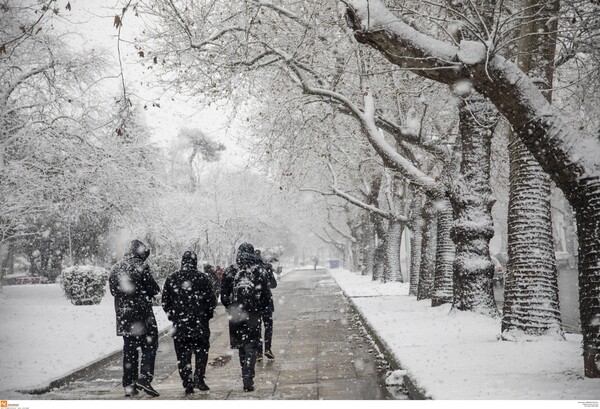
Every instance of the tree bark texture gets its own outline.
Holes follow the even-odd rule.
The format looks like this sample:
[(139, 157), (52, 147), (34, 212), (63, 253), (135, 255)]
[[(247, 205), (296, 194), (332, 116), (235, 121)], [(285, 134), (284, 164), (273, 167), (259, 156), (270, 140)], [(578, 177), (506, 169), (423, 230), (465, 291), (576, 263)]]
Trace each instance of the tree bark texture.
[(456, 244), (456, 256), (454, 264), (454, 282), (453, 309), (474, 311), (491, 316), (499, 315), (493, 293), (493, 277), (494, 267), (491, 261), (489, 251), (489, 243), (494, 234), (493, 222), (491, 212), (494, 202), (490, 185), (490, 164), (492, 128), (497, 118), (496, 110), (480, 94), (473, 94), (461, 101), (459, 112), (459, 137), (461, 138), (462, 156), (459, 175), (455, 182), (451, 198), (454, 217), (453, 237)]
[[(558, 280), (554, 248), (551, 208), (551, 180), (518, 137), (511, 133), (509, 141), (510, 174), (509, 185), (508, 240), (508, 269), (505, 281), (505, 299), (502, 322), (502, 339), (519, 339), (522, 333), (528, 337), (547, 335), (555, 335), (560, 338), (564, 338), (559, 303)], [(524, 5), (525, 14), (521, 29), (518, 64), (522, 70), (544, 80), (546, 84), (539, 86), (550, 102), (556, 39), (556, 23), (548, 22), (558, 15), (558, 3), (554, 1), (525, 0)]]
[(437, 239), (436, 252), (435, 273), (433, 285), (432, 300), (432, 307), (439, 306), (448, 303), (452, 303), (453, 297), (453, 267), (456, 248), (451, 236), (451, 231), (453, 223), (453, 218), (452, 209), (448, 197), (440, 197), (435, 203), (438, 212), (437, 221)]
[(432, 295), (435, 270), (437, 241), (437, 211), (431, 198), (427, 196), (423, 209), (423, 222), (421, 256), (421, 264), (417, 294), (417, 300), (430, 299)]
[(562, 330), (558, 294), (558, 283), (552, 234), (552, 224), (550, 208), (550, 180), (516, 135), (511, 135), (509, 144), (510, 164), (510, 180), (508, 224), (508, 266), (505, 281), (505, 302), (503, 310), (502, 327), (503, 339), (518, 339), (519, 332), (530, 336), (544, 335), (552, 333), (562, 336)]
[(409, 295), (417, 296), (418, 286), (421, 267), (422, 249), (422, 237), (424, 224), (420, 209), (414, 215), (411, 221), (410, 250), (410, 276)]
[(401, 266), (400, 261), (400, 253), (404, 226), (402, 222), (397, 220), (390, 220), (386, 233), (385, 244), (385, 254), (386, 260), (384, 269), (383, 282), (402, 282)]

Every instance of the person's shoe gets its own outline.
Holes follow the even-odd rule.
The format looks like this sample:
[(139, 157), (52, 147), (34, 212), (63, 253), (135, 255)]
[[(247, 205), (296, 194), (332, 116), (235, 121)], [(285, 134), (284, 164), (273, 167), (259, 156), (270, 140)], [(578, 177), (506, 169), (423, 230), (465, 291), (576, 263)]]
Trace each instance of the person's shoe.
[(256, 360), (258, 362), (262, 362), (263, 358), (263, 355), (262, 354), (258, 354)]
[(125, 396), (128, 397), (134, 396), (139, 394), (135, 384), (134, 385), (130, 385), (125, 387), (124, 389), (125, 393)]
[(149, 382), (138, 382), (137, 386), (139, 390), (143, 390), (147, 394), (153, 397), (157, 397), (161, 395), (153, 388)]
[(201, 391), (206, 391), (210, 390), (209, 386), (207, 385), (203, 379), (202, 380), (196, 381), (196, 387)]
[(245, 392), (249, 392), (254, 391), (254, 383), (252, 379), (243, 379), (243, 388)]
[(275, 359), (275, 357), (272, 351), (270, 349), (265, 352), (266, 359), (267, 358), (273, 360)]
[(193, 386), (189, 386), (185, 388), (185, 395), (189, 395), (194, 393), (194, 390)]

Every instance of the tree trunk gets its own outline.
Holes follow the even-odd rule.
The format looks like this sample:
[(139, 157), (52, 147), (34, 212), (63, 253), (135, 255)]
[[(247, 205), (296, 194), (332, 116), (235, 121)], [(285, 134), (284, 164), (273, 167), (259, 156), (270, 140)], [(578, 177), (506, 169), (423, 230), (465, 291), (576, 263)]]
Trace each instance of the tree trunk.
[(583, 352), (585, 377), (600, 378), (600, 177), (596, 176), (581, 180), (576, 188), (580, 195), (571, 197), (576, 216), (579, 241), (579, 282), (580, 316), (583, 338)]
[(400, 263), (400, 254), (402, 233), (404, 228), (403, 223), (397, 220), (390, 220), (386, 233), (385, 244), (385, 264), (383, 278), (383, 282), (397, 281), (402, 282), (401, 268)]
[(410, 278), (409, 295), (417, 296), (418, 286), (421, 267), (422, 249), (423, 220), (420, 212), (416, 212), (415, 216), (411, 222), (412, 229), (411, 227), (410, 252)]
[(552, 224), (550, 208), (550, 180), (518, 138), (511, 134), (509, 143), (510, 163), (510, 191), (508, 223), (508, 266), (505, 281), (505, 300), (502, 323), (502, 337), (507, 340), (518, 339), (520, 332), (530, 337), (552, 333), (562, 336), (562, 328), (559, 305), (557, 273), (552, 235)]
[(437, 241), (437, 211), (431, 198), (427, 196), (423, 209), (423, 220), (421, 265), (417, 293), (417, 300), (429, 299), (432, 295), (435, 270)]
[(492, 281), (494, 268), (489, 255), (489, 243), (494, 234), (491, 211), (493, 203), (490, 181), (491, 129), (498, 117), (493, 107), (480, 95), (474, 94), (461, 101), (459, 131), (462, 149), (462, 156), (459, 175), (455, 183), (451, 199), (455, 220), (453, 233), (456, 246), (456, 256), (454, 266), (454, 284), (453, 309), (475, 311), (485, 315), (498, 316), (498, 312), (493, 293)]
[[(508, 225), (508, 268), (505, 284), (505, 300), (502, 323), (502, 338), (508, 340), (519, 339), (520, 333), (529, 337), (551, 334), (564, 338), (559, 305), (558, 280), (554, 249), (551, 208), (551, 180), (517, 136), (511, 133), (509, 142), (510, 178)], [(523, 5), (526, 14), (521, 27), (518, 64), (522, 70), (546, 81), (545, 85), (538, 85), (550, 102), (556, 39), (555, 33), (556, 23), (550, 22), (558, 13), (558, 2), (541, 2), (537, 0), (526, 0)], [(547, 35), (539, 35), (545, 31)], [(552, 30), (549, 36), (547, 30)]]
[(432, 308), (447, 303), (452, 303), (453, 295), (453, 266), (455, 255), (455, 245), (451, 237), (451, 231), (453, 222), (452, 209), (448, 198), (444, 197), (439, 199), (434, 203), (438, 211), (437, 222), (437, 239), (435, 269), (435, 276), (433, 284), (432, 301)]

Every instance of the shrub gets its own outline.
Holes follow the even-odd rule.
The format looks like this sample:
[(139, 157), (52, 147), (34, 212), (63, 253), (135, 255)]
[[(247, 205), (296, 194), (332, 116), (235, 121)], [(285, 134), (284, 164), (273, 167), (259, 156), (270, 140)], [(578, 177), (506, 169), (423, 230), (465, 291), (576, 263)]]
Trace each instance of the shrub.
[(100, 303), (106, 291), (106, 286), (108, 279), (108, 273), (106, 269), (95, 266), (84, 265), (68, 267), (61, 272), (61, 285), (66, 298), (70, 300), (73, 305), (90, 305)]

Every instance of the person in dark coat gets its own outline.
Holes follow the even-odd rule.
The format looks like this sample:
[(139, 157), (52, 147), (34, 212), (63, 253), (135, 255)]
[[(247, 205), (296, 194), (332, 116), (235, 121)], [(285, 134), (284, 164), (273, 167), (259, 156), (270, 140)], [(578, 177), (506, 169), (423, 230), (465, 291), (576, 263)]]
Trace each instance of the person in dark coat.
[[(162, 306), (174, 327), (173, 337), (179, 372), (186, 394), (192, 394), (195, 387), (202, 391), (206, 391), (210, 389), (204, 381), (210, 345), (210, 335), (209, 322), (213, 315), (216, 305), (216, 299), (209, 275), (197, 270), (197, 255), (191, 251), (187, 251), (183, 254), (180, 270), (169, 275), (164, 284), (162, 296)], [(192, 375), (191, 355), (195, 355), (195, 371)]]
[[(239, 356), (242, 373), (244, 391), (254, 391), (254, 385), (255, 367), (257, 354), (261, 346), (261, 313), (268, 298), (268, 285), (265, 280), (260, 267), (257, 263), (254, 252), (254, 247), (247, 242), (239, 246), (236, 258), (236, 264), (230, 266), (225, 271), (221, 286), (221, 301), (228, 311), (230, 342), (231, 348), (239, 350)], [(253, 301), (245, 304), (236, 299), (236, 290), (240, 282), (245, 281), (248, 277), (251, 281), (253, 290)]]
[(216, 297), (218, 298), (220, 294), (220, 284), (218, 279), (217, 279), (215, 266), (214, 268), (211, 264), (205, 264), (203, 270), (204, 268), (204, 273), (208, 276), (210, 280)]
[(274, 355), (271, 349), (272, 345), (273, 325), (273, 320), (274, 304), (271, 289), (277, 288), (277, 282), (274, 273), (272, 265), (262, 259), (260, 250), (255, 250), (255, 254), (258, 264), (261, 268), (264, 278), (268, 285), (267, 287), (268, 299), (261, 313), (261, 317), (264, 327), (264, 336), (261, 340), (261, 344), (257, 358), (257, 361), (262, 361), (263, 342), (264, 344), (264, 355), (269, 359), (275, 359)]
[[(109, 279), (109, 289), (114, 298), (116, 317), (117, 336), (123, 336), (123, 378), (122, 383), (125, 389), (125, 396), (131, 396), (137, 394), (140, 388), (148, 394), (155, 397), (160, 395), (151, 385), (153, 379), (156, 354), (158, 346), (158, 332), (156, 320), (152, 308), (152, 298), (160, 292), (160, 288), (152, 275), (146, 260), (151, 251), (139, 240), (132, 240), (122, 260), (115, 264), (111, 269)], [(138, 348), (141, 348), (141, 367), (138, 375)]]

